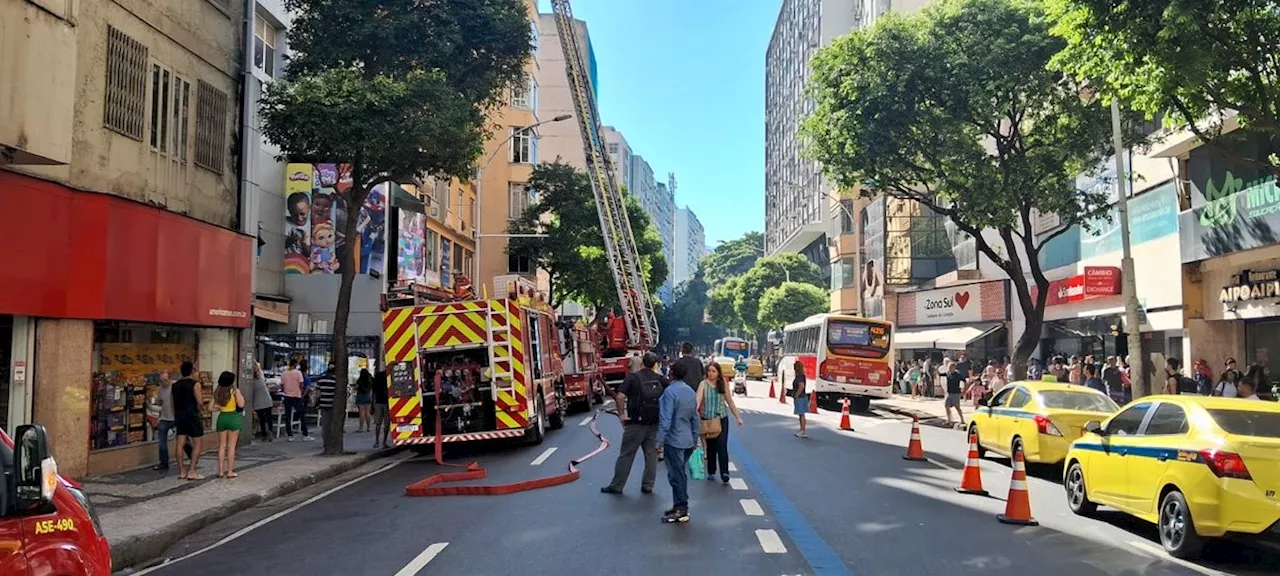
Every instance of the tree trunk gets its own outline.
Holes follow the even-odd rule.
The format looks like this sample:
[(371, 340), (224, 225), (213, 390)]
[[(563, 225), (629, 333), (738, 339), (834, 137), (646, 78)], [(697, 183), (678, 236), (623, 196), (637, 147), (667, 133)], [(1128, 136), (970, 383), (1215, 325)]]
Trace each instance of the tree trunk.
[(348, 392), (349, 372), (347, 337), (352, 292), (355, 275), (355, 255), (360, 248), (360, 240), (357, 236), (360, 209), (368, 194), (370, 188), (354, 183), (346, 195), (347, 218), (344, 227), (344, 246), (337, 252), (341, 280), (336, 307), (332, 336), (332, 360), (335, 364), (335, 374), (336, 384), (330, 418), (325, 424), (323, 432), (324, 455), (340, 455), (345, 453), (344, 440), (344, 430)]

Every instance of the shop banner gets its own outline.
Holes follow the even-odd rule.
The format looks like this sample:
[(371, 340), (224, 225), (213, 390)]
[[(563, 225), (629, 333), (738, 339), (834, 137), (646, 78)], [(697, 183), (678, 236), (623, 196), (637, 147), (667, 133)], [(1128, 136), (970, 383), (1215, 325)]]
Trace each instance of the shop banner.
[(1207, 202), (1202, 206), (1179, 214), (1181, 255), (1183, 263), (1199, 261), (1212, 257), (1274, 244), (1280, 241), (1280, 193), (1273, 176), (1247, 183), (1228, 171), (1216, 182), (1210, 179), (1205, 186)]
[[(289, 274), (337, 274), (339, 265), (337, 253), (348, 244), (344, 234), (349, 210), (342, 195), (352, 186), (348, 166), (343, 164), (311, 164), (291, 163), (286, 166), (285, 249), (284, 273)], [(381, 184), (371, 191), (357, 212), (357, 237), (352, 242), (358, 249), (355, 255), (356, 274), (367, 274), (371, 271), (382, 272), (385, 250), (385, 221), (389, 184)]]
[[(1092, 298), (1120, 294), (1121, 271), (1117, 267), (1085, 267), (1085, 273), (1050, 282), (1045, 306), (1054, 306), (1067, 304)], [(1032, 286), (1032, 298), (1036, 296), (1036, 289)]]
[[(1121, 230), (1118, 207), (1112, 206), (1107, 217), (1091, 220), (1086, 227), (1076, 225), (1043, 245), (1040, 251), (1041, 266), (1047, 270), (1069, 265), (1103, 255), (1119, 252), (1122, 248)], [(1156, 187), (1132, 197), (1128, 200), (1128, 215), (1131, 244), (1135, 246), (1178, 233), (1179, 223), (1177, 194), (1175, 185), (1171, 182)]]
[(1085, 296), (1106, 295), (1118, 294), (1120, 290), (1121, 270), (1115, 267), (1093, 266), (1086, 266), (1084, 275), (1083, 288)]
[(998, 321), (1006, 320), (1008, 315), (1007, 282), (997, 281), (924, 291), (898, 294), (897, 323), (902, 326), (917, 326)]
[(1222, 304), (1230, 306), (1238, 302), (1243, 302), (1255, 300), (1272, 300), (1280, 298), (1280, 271), (1274, 270), (1256, 271), (1244, 270), (1231, 277), (1230, 284), (1220, 289), (1219, 300)]

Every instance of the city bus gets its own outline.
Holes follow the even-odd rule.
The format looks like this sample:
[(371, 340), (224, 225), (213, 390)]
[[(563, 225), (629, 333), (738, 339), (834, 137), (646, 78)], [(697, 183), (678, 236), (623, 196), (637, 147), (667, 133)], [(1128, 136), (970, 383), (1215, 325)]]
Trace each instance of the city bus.
[(891, 322), (846, 315), (822, 313), (785, 327), (778, 368), (779, 382), (786, 390), (794, 379), (794, 365), (798, 360), (804, 368), (806, 379), (812, 390), (816, 390), (819, 404), (827, 405), (841, 398), (850, 398), (853, 411), (867, 411), (872, 398), (889, 398), (892, 392), (893, 364), (892, 342), (893, 326)]
[(747, 340), (734, 337), (725, 337), (714, 341), (712, 357), (721, 368), (723, 374), (731, 379), (735, 373), (735, 367), (738, 357), (751, 358), (752, 346)]

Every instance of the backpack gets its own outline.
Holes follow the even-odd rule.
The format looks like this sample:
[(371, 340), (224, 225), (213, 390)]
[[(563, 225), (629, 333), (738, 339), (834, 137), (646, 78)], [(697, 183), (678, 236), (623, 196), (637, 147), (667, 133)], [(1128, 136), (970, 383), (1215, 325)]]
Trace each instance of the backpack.
[(1196, 381), (1191, 378), (1181, 374), (1177, 375), (1177, 394), (1197, 394), (1198, 388)]
[(634, 374), (640, 389), (639, 397), (636, 403), (636, 411), (632, 420), (639, 424), (658, 424), (660, 420), (659, 400), (664, 390), (663, 382), (660, 376), (653, 374), (646, 374), (643, 370)]

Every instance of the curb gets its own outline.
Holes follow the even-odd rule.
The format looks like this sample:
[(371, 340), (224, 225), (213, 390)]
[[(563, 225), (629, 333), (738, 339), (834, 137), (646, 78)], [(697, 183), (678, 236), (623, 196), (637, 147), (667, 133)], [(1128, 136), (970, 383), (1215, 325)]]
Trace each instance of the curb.
[(395, 450), (385, 450), (377, 452), (365, 453), (356, 458), (339, 462), (316, 472), (298, 477), (255, 493), (226, 501), (213, 508), (146, 533), (110, 544), (113, 574), (129, 574), (145, 563), (158, 559), (169, 548), (183, 538), (234, 514), (272, 499), (289, 494), (352, 470), (378, 458), (392, 454)]
[(944, 429), (956, 430), (957, 428), (948, 425), (944, 417), (940, 417), (934, 414), (914, 409), (881, 403), (872, 405), (876, 408), (902, 416), (917, 418), (920, 424)]

